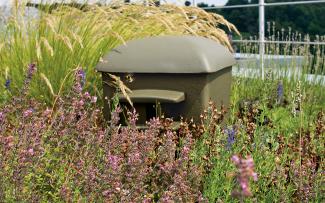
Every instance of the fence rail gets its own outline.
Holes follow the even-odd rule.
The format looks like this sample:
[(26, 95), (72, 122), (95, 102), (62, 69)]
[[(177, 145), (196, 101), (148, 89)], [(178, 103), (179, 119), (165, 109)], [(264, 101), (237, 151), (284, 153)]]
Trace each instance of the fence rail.
[[(269, 3), (265, 3), (264, 1), (264, 6), (277, 6), (294, 5), (311, 4), (325, 3), (325, 0), (314, 0), (310, 1), (303, 1), (285, 2)], [(202, 9), (206, 10), (221, 9), (226, 9), (241, 8), (258, 7), (261, 5), (259, 4), (247, 4), (243, 5), (239, 5), (221, 6), (205, 7)]]
[[(259, 49), (259, 53), (261, 72), (262, 79), (264, 80), (265, 75), (264, 66), (265, 44), (266, 43), (292, 44), (306, 44), (321, 45), (325, 45), (325, 43), (323, 42), (309, 42), (287, 41), (266, 41), (265, 38), (265, 7), (272, 6), (298, 5), (314, 4), (325, 3), (325, 0), (321, 0), (301, 1), (286, 2), (270, 3), (265, 3), (265, 0), (259, 0), (259, 4), (237, 5), (225, 6), (205, 7), (201, 8), (208, 11), (210, 10), (221, 9), (247, 8), (250, 7), (258, 7), (259, 9), (259, 40), (233, 40), (233, 42), (246, 42), (259, 43), (260, 48)], [(195, 0), (193, 2), (195, 6)]]
[[(325, 45), (325, 42), (319, 42), (303, 41), (269, 41), (268, 40), (264, 41), (265, 44), (269, 44), (273, 43), (278, 44), (293, 44), (310, 45)], [(260, 43), (260, 41), (258, 40), (232, 40), (232, 42), (239, 43)]]

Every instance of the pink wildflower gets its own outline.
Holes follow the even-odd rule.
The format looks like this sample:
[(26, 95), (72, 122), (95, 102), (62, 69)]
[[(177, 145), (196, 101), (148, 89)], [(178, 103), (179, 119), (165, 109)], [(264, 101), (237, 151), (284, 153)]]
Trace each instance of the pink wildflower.
[(231, 158), (238, 170), (237, 180), (240, 186), (241, 190), (242, 191), (234, 191), (233, 194), (235, 196), (247, 197), (252, 196), (249, 185), (249, 178), (252, 177), (254, 181), (257, 181), (257, 175), (254, 171), (254, 164), (253, 160), (251, 156), (247, 156), (247, 159), (240, 158), (239, 156), (235, 155)]
[(28, 151), (28, 152), (32, 157), (34, 155), (34, 151), (33, 148), (30, 148)]
[(94, 95), (91, 99), (91, 103), (96, 103), (97, 101), (97, 97), (95, 96)]
[(32, 109), (29, 109), (25, 111), (24, 110), (23, 117), (30, 117), (32, 115), (33, 111)]

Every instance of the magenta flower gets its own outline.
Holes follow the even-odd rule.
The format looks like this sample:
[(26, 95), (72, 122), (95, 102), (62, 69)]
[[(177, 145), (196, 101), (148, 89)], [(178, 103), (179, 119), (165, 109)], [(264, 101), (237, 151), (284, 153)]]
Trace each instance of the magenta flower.
[(132, 156), (129, 156), (128, 161), (129, 164), (140, 163), (141, 161), (141, 154), (137, 152), (133, 154), (130, 155)]
[(102, 192), (102, 195), (106, 197), (107, 196), (110, 194), (110, 190), (106, 190)]
[(85, 92), (84, 95), (84, 96), (86, 99), (90, 99), (91, 97), (89, 92)]
[(113, 170), (117, 170), (118, 168), (120, 159), (116, 156), (112, 155), (109, 155), (108, 158), (109, 165), (111, 166)]
[(84, 101), (82, 100), (80, 100), (79, 103), (78, 103), (80, 107), (84, 105)]
[(237, 155), (233, 155), (235, 156), (232, 156), (231, 160), (236, 164), (234, 165), (239, 165), (240, 163), (240, 159)]
[(24, 117), (26, 118), (31, 116), (33, 112), (33, 110), (31, 109), (27, 109), (29, 110), (24, 111), (23, 116)]
[(97, 97), (95, 96), (94, 95), (91, 99), (91, 103), (96, 103), (97, 101)]
[(0, 122), (1, 124), (4, 120), (5, 116), (3, 112), (0, 112)]
[(12, 136), (7, 136), (9, 137), (5, 137), (4, 140), (4, 144), (7, 148), (8, 151), (10, 147), (11, 148), (14, 144), (14, 137)]
[(53, 111), (48, 108), (45, 108), (47, 109), (43, 112), (42, 116), (47, 117), (51, 115), (52, 112)]
[(28, 149), (28, 151), (29, 155), (33, 156), (34, 155), (34, 151), (33, 148), (32, 148)]

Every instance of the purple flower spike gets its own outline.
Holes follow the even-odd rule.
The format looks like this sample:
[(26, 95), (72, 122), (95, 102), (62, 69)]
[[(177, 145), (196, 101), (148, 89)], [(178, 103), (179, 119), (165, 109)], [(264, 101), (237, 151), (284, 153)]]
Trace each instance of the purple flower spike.
[(7, 79), (5, 83), (5, 87), (7, 90), (11, 90), (10, 89), (11, 80), (9, 79)]
[(31, 79), (31, 78), (36, 71), (37, 70), (36, 66), (37, 65), (33, 63), (28, 66), (27, 78)]
[(80, 84), (82, 88), (83, 87), (85, 83), (86, 78), (86, 74), (83, 69), (80, 68), (77, 72), (77, 77), (79, 82), (80, 80)]
[(76, 80), (75, 82), (74, 89), (77, 93), (81, 93), (83, 89), (83, 87), (85, 83), (85, 73), (83, 69), (82, 68), (78, 68), (75, 73), (75, 80)]
[(235, 127), (234, 126), (230, 128), (227, 128), (225, 131), (228, 136), (227, 139), (227, 149), (230, 150), (232, 146), (235, 142), (235, 137), (237, 132), (236, 131)]
[(277, 89), (277, 102), (280, 103), (282, 102), (284, 94), (284, 90), (282, 81), (281, 80), (278, 84)]

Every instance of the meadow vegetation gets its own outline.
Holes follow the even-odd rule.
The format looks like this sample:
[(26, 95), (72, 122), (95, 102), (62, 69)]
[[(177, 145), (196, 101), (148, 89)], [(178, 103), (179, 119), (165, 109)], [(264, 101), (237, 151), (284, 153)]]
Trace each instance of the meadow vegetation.
[[(188, 118), (180, 122), (180, 127), (175, 130), (172, 118), (154, 118), (147, 122), (147, 129), (138, 129), (136, 125), (137, 112), (128, 112), (128, 126), (119, 125), (121, 105), (114, 109), (110, 121), (105, 121), (102, 115), (101, 92), (101, 78), (94, 71), (94, 67), (104, 53), (127, 40), (153, 35), (168, 34), (191, 34), (211, 37), (225, 45), (229, 45), (225, 32), (213, 27), (217, 23), (224, 24), (235, 30), (232, 25), (219, 16), (209, 14), (197, 8), (181, 8), (173, 6), (147, 7), (132, 5), (113, 8), (105, 7), (90, 7), (83, 11), (73, 8), (63, 7), (50, 13), (42, 13), (40, 20), (22, 27), (17, 25), (17, 18), (11, 19), (1, 41), (0, 58), (1, 77), (0, 134), (0, 202), (320, 202), (324, 201), (325, 107), (324, 86), (308, 82), (305, 77), (286, 77), (267, 72), (266, 79), (233, 77), (231, 107), (220, 107), (211, 102), (200, 118), (202, 122), (194, 123)], [(319, 45), (319, 51), (300, 52), (305, 56), (312, 58), (304, 67), (306, 73), (315, 68), (316, 60), (324, 61), (324, 49)], [(305, 45), (284, 47), (275, 44), (268, 47), (270, 51), (287, 50), (287, 56), (304, 49)], [(240, 50), (253, 50), (254, 44), (245, 44)], [(317, 60), (313, 53), (320, 53)]]
[[(179, 35), (183, 34), (204, 36), (216, 40), (231, 49), (226, 33), (219, 28), (222, 24), (232, 31), (237, 29), (221, 16), (216, 14), (210, 14), (198, 8), (190, 8), (167, 5), (158, 7), (154, 6), (145, 7), (141, 5), (119, 5), (100, 7), (95, 5), (86, 7), (81, 10), (77, 8), (62, 5), (53, 10), (48, 6), (44, 6), (39, 18), (25, 20), (24, 15), (24, 6), (16, 8), (13, 15), (8, 19), (5, 31), (0, 33), (0, 71), (1, 77), (0, 82), (4, 84), (7, 79), (11, 84), (11, 91), (18, 93), (16, 88), (21, 86), (24, 80), (23, 74), (30, 63), (37, 63), (39, 72), (31, 86), (30, 94), (50, 104), (55, 97), (71, 87), (72, 77), (66, 77), (71, 74), (71, 70), (77, 67), (83, 67), (87, 76), (87, 82), (85, 86), (92, 92), (100, 93), (100, 75), (95, 72), (95, 68), (102, 56), (118, 45), (125, 43), (125, 41), (144, 37), (170, 34)], [(5, 92), (4, 86), (0, 86), (0, 93)]]

